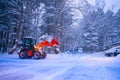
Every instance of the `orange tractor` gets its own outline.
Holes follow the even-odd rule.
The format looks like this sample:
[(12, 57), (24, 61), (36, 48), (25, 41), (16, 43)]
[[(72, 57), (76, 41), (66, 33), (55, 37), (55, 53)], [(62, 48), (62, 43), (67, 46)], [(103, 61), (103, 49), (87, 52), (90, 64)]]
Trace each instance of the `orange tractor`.
[[(23, 38), (22, 43), (20, 46), (20, 48), (18, 52), (19, 58), (21, 59), (30, 58), (34, 57), (34, 59), (42, 59), (46, 58), (46, 53), (45, 48), (48, 47), (54, 47), (55, 49), (55, 53), (58, 54), (59, 53), (58, 46), (59, 45), (57, 40), (53, 38), (51, 41), (51, 42), (46, 41), (48, 40), (43, 40), (43, 41), (37, 44), (36, 45), (36, 40), (32, 38)], [(13, 53), (16, 49), (17, 47), (16, 46), (12, 48), (9, 52), (9, 54), (13, 54)]]

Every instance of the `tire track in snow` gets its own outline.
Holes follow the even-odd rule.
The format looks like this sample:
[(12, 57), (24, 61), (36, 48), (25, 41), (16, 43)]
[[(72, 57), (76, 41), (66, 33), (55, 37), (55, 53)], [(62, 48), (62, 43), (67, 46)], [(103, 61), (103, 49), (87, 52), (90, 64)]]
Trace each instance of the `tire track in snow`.
[(50, 74), (48, 71), (48, 76), (45, 76), (47, 75), (43, 73), (39, 73), (39, 72), (34, 74), (34, 77), (30, 79), (27, 80), (39, 80), (37, 79), (46, 80), (53, 80), (55, 77), (60, 75), (64, 73), (73, 67), (74, 66), (68, 67), (64, 67), (63, 69), (63, 65), (62, 67), (57, 69), (57, 70), (54, 68), (50, 69), (53, 71), (51, 75), (51, 71)]

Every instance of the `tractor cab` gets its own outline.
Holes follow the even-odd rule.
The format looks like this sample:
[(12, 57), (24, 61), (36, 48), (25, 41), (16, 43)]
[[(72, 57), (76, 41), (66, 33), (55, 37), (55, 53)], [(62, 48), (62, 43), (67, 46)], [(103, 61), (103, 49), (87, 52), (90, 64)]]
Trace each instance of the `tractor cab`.
[(22, 47), (26, 50), (33, 50), (35, 43), (36, 45), (36, 40), (32, 38), (23, 38), (22, 43)]

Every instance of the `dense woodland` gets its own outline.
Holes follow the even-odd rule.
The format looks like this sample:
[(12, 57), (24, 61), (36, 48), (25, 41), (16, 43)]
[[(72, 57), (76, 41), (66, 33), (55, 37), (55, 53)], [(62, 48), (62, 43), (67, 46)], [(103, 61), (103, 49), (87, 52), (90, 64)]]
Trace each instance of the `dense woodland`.
[(4, 52), (10, 49), (14, 44), (16, 39), (19, 41), (24, 37), (29, 36), (31, 36), (37, 39), (41, 36), (45, 34), (55, 37), (59, 40), (60, 46), (60, 50), (63, 51), (77, 51), (78, 48), (83, 48), (83, 50), (88, 52), (89, 51), (95, 52), (96, 51), (102, 51), (112, 46), (112, 45), (120, 42), (120, 8), (116, 13), (112, 12), (112, 9), (107, 11), (108, 12), (104, 12), (104, 7), (105, 5), (104, 0), (96, 0), (96, 5), (92, 5), (86, 0), (79, 0), (79, 3), (76, 5), (73, 0), (0, 0), (0, 52)]

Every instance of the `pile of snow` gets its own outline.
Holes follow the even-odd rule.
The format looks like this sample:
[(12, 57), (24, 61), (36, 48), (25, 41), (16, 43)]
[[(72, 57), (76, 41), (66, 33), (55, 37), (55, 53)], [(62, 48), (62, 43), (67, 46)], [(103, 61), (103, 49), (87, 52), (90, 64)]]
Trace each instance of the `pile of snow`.
[(120, 46), (116, 46), (111, 48), (110, 49), (105, 51), (105, 53), (111, 53), (116, 52), (114, 51), (118, 48), (120, 48)]
[(120, 62), (120, 54), (118, 55), (115, 57), (114, 56), (114, 61), (115, 63)]
[(37, 42), (42, 42), (43, 40), (47, 40), (49, 43), (53, 38), (54, 37), (47, 34), (44, 35), (42, 35), (42, 36), (38, 38)]

